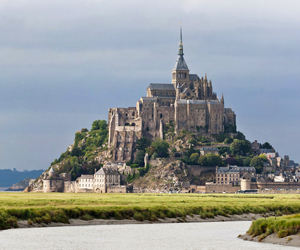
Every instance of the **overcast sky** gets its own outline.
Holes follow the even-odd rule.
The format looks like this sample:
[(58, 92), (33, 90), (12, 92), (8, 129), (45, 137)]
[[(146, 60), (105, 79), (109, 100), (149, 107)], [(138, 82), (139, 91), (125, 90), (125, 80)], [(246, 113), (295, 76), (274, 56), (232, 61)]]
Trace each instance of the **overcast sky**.
[(27, 169), (46, 169), (54, 159), (59, 157), (73, 141), (75, 132), (85, 127), (89, 129), (93, 121), (99, 119), (107, 119), (108, 108), (134, 106), (139, 98), (146, 95), (146, 89), (149, 83), (171, 83), (171, 72), (177, 57), (179, 37), (179, 21), (183, 22), (183, 39), (185, 59), (191, 73), (196, 73), (201, 77), (206, 73), (212, 81), (214, 90), (220, 97), (223, 91), (226, 105), (236, 112), (238, 130), (242, 131), (249, 141), (270, 142), (281, 156), (287, 154), (297, 162), (300, 162), (299, 150), (300, 94), (300, 1), (296, 0), (249, 1), (213, 0), (150, 1), (51, 0), (0, 0), (0, 132), (0, 169), (8, 168)]

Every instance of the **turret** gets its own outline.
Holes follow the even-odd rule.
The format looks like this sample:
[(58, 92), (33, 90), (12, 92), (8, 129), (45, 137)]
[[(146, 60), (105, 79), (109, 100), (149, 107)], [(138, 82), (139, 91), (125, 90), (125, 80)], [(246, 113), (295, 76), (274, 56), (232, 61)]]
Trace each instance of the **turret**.
[(220, 100), (220, 101), (224, 106), (224, 101), (223, 92)]

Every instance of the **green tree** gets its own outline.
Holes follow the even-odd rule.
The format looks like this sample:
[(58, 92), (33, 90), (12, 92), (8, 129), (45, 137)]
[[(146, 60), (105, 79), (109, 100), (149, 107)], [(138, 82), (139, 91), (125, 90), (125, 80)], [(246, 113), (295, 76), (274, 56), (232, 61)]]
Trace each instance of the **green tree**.
[(272, 145), (268, 142), (266, 142), (260, 146), (262, 147), (260, 148), (269, 149), (273, 149)]
[(265, 162), (269, 161), (267, 160), (267, 156), (264, 154), (260, 154), (259, 157)]
[(235, 139), (232, 144), (231, 143), (230, 149), (232, 153), (232, 154), (236, 154), (245, 155), (252, 152), (251, 147), (251, 143), (247, 140), (241, 140)]
[(208, 166), (208, 162), (206, 156), (202, 155), (201, 155), (198, 160), (198, 164), (202, 166)]
[(252, 166), (257, 170), (255, 171), (259, 174), (261, 174), (261, 173), (263, 169), (263, 163), (264, 163), (263, 159), (258, 156), (254, 156), (256, 157), (253, 157), (250, 163), (250, 166)]
[(95, 120), (92, 124), (92, 126), (91, 131), (96, 130), (106, 130), (108, 125), (107, 126), (107, 122), (104, 120)]
[(136, 143), (136, 149), (140, 150), (144, 150), (151, 145), (151, 140), (145, 137), (141, 137), (143, 138), (138, 139)]
[(224, 141), (225, 144), (231, 144), (233, 141), (233, 139), (231, 138), (226, 138)]
[(194, 153), (190, 155), (190, 159), (191, 163), (196, 164), (197, 164), (197, 162), (199, 158), (199, 154), (198, 153)]
[(245, 140), (246, 138), (244, 134), (242, 132), (238, 131), (237, 134), (236, 138), (239, 140)]
[(144, 160), (145, 152), (144, 150), (140, 150), (136, 155), (135, 164), (137, 164), (141, 167), (145, 166), (144, 165)]
[(240, 156), (236, 156), (238, 157), (235, 157), (237, 164), (237, 166), (243, 166), (243, 160)]
[(251, 158), (250, 157), (246, 157), (243, 162), (243, 166), (250, 166)]
[(222, 159), (219, 155), (213, 154), (207, 154), (204, 156), (206, 156), (208, 164), (208, 166), (218, 166), (222, 165)]
[(219, 166), (223, 165), (222, 160), (222, 159), (219, 155), (211, 154), (207, 154), (203, 156), (200, 156), (198, 160), (198, 164), (202, 166)]
[(157, 153), (158, 157), (168, 157), (169, 155), (168, 151), (169, 145), (167, 142), (162, 140), (162, 139), (159, 138), (157, 139), (153, 142), (152, 141), (152, 146), (153, 146), (156, 153)]

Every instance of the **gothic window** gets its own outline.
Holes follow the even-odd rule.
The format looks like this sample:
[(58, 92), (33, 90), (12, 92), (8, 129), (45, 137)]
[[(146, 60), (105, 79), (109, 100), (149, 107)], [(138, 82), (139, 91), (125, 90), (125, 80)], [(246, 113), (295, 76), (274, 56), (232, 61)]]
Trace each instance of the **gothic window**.
[(160, 114), (160, 118), (162, 118), (162, 114)]

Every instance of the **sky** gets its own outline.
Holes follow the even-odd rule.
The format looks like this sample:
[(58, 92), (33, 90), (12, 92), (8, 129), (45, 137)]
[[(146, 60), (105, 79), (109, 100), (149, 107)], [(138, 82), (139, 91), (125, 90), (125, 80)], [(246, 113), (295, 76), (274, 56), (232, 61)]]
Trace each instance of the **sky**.
[(74, 140), (75, 132), (83, 128), (90, 129), (93, 120), (108, 119), (108, 108), (119, 107), (134, 107), (137, 100), (146, 95), (146, 89), (149, 83), (171, 83), (171, 71), (177, 59), (179, 36), (179, 21), (183, 26), (183, 40), (185, 59), (191, 73), (197, 73), (200, 77), (206, 74), (212, 80), (213, 90), (220, 96), (223, 92), (226, 107), (230, 107), (236, 112), (238, 130), (243, 132), (249, 141), (270, 142), (280, 155), (289, 155), (291, 159), (300, 162), (299, 148), (300, 94), (300, 0), (243, 0), (180, 0), (149, 1), (139, 0), (134, 1), (96, 0), (0, 0), (0, 147), (0, 169), (14, 169), (21, 170), (46, 169), (54, 159), (59, 157)]

